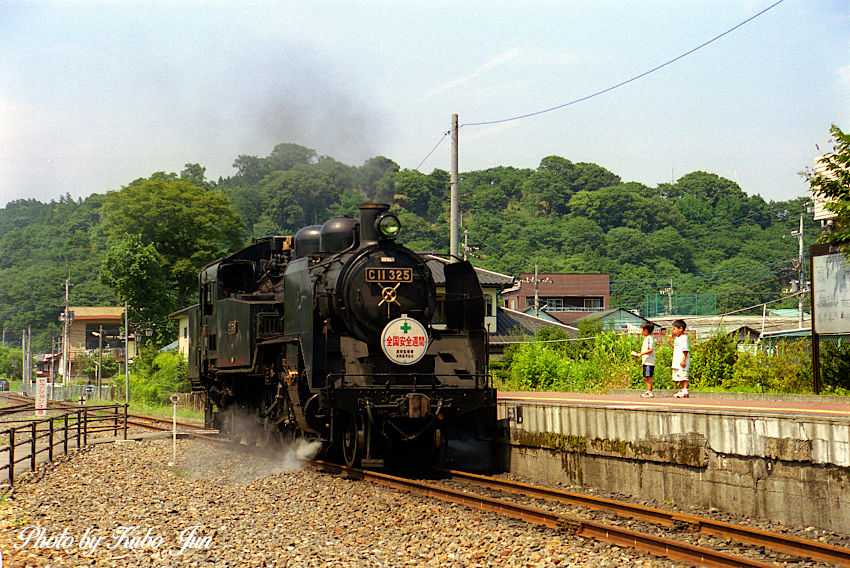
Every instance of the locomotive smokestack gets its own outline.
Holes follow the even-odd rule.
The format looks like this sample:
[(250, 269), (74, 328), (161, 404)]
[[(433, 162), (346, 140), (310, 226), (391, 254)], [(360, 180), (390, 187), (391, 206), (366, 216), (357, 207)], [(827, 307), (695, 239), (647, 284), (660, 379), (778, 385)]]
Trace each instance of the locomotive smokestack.
[(360, 218), (360, 246), (362, 247), (377, 243), (379, 236), (375, 221), (382, 214), (389, 210), (390, 206), (386, 204), (376, 203), (366, 203), (359, 206)]

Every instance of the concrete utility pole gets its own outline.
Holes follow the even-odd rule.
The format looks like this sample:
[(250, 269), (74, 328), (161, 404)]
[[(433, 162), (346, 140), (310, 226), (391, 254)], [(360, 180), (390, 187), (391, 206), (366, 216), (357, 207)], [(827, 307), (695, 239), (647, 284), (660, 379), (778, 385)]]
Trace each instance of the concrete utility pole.
[(667, 314), (672, 316), (673, 308), (673, 294), (674, 290), (673, 285), (673, 280), (671, 277), (670, 282), (670, 287), (660, 290), (659, 293), (668, 296), (667, 308)]
[[(804, 279), (804, 267), (803, 263), (804, 247), (804, 240), (803, 213), (800, 213), (799, 230), (790, 232), (792, 236), (797, 236), (798, 240), (798, 286), (797, 290), (798, 306), (798, 329), (802, 329), (804, 325), (803, 308), (803, 301), (805, 292), (807, 289)], [(792, 289), (794, 288), (792, 284)]]
[(98, 344), (98, 353), (97, 382), (97, 387), (98, 399), (100, 398), (102, 381), (102, 359), (103, 337), (103, 325), (99, 325)]
[(27, 383), (32, 383), (32, 371), (31, 340), (31, 325), (27, 329), (22, 331), (21, 341), (22, 343), (22, 382)]
[(539, 265), (535, 264), (534, 289), (534, 297), (535, 317), (539, 317), (539, 297), (538, 290), (539, 292), (538, 281), (539, 283), (538, 274), (538, 266)]
[(26, 330), (23, 329), (21, 337), (22, 361), (22, 375), (21, 379), (23, 383), (29, 382), (27, 375), (27, 365), (26, 363), (27, 359), (26, 344), (27, 346), (26, 337)]
[(459, 255), (459, 194), (458, 190), (459, 180), (458, 147), (458, 115), (453, 113), (452, 118), (451, 136), (452, 138), (452, 147), (450, 181), (451, 186), (450, 195), (450, 253), (454, 262)]
[(56, 336), (51, 337), (51, 355), (49, 373), (49, 381), (51, 384), (55, 383), (56, 378), (55, 374), (56, 372), (55, 366), (56, 344)]
[(34, 382), (34, 378), (32, 372), (32, 358), (31, 335), (31, 326), (28, 326), (27, 331), (27, 343), (26, 354), (27, 358), (26, 362), (27, 376), (30, 383)]
[(798, 242), (799, 277), (800, 281), (800, 292), (798, 296), (798, 313), (799, 317), (798, 326), (800, 330), (804, 327), (803, 306), (804, 290), (806, 290), (804, 275), (804, 266), (803, 262), (804, 248), (804, 241), (803, 236), (804, 232), (803, 221), (803, 213), (800, 216)]
[(129, 346), (128, 342), (129, 334), (129, 304), (125, 300), (125, 319), (124, 352), (125, 376), (125, 403), (129, 405), (129, 356), (128, 352)]
[(63, 385), (66, 385), (70, 384), (70, 369), (71, 367), (69, 358), (70, 356), (69, 342), (70, 336), (70, 323), (69, 298), (70, 274), (65, 283), (65, 300), (64, 323), (63, 346)]

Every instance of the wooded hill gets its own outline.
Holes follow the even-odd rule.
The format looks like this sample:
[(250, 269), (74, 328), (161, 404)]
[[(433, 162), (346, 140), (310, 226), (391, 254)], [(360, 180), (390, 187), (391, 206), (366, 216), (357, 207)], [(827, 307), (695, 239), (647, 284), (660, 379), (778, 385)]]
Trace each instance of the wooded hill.
[[(448, 252), (449, 174), (439, 168), (428, 174), (402, 169), (391, 159), (379, 156), (353, 167), (299, 145), (284, 143), (266, 157), (239, 155), (235, 160), (236, 175), (210, 182), (199, 164), (188, 164), (180, 174), (159, 172), (131, 182), (122, 190), (75, 200), (68, 195), (46, 204), (33, 200), (13, 201), (0, 211), (0, 329), (6, 330), (7, 344), (20, 344), (20, 330), (33, 326), (34, 352), (49, 350), (50, 338), (59, 335), (58, 315), (64, 302), (64, 281), (70, 272), (72, 305), (106, 305), (129, 299), (152, 321), (162, 321), (163, 312), (193, 303), (193, 278), (201, 266), (256, 236), (293, 233), (306, 224), (320, 223), (337, 214), (353, 214), (364, 199), (393, 203), (404, 225), (399, 240), (418, 251)], [(777, 298), (796, 269), (797, 238), (786, 238), (798, 225), (806, 198), (774, 203), (744, 192), (736, 183), (711, 173), (693, 171), (673, 183), (661, 183), (654, 187), (626, 181), (599, 165), (549, 155), (534, 169), (503, 167), (461, 173), (460, 205), (472, 261), (478, 266), (513, 275), (534, 270), (535, 263), (541, 272), (602, 272), (612, 275), (612, 305), (642, 309), (645, 296), (673, 284), (676, 293), (716, 293), (718, 311), (728, 311)], [(818, 231), (810, 215), (805, 215), (806, 245), (815, 240)]]

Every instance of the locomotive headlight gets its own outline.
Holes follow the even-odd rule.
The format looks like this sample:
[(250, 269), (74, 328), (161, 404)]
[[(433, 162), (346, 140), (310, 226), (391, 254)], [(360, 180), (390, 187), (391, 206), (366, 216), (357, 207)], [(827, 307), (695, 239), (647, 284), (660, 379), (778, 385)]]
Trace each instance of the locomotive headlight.
[(401, 226), (399, 219), (395, 215), (389, 214), (380, 217), (376, 222), (378, 231), (381, 235), (387, 238), (394, 238), (399, 233)]

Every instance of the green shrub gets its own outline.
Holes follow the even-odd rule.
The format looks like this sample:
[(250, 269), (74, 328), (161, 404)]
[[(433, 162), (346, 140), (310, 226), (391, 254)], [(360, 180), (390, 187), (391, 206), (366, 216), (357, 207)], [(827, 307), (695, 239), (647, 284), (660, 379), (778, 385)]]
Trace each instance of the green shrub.
[[(190, 382), (187, 377), (187, 363), (181, 354), (172, 351), (163, 353), (151, 350), (144, 350), (131, 367), (129, 382), (131, 400), (148, 404), (163, 404), (173, 392), (188, 392), (190, 388)], [(123, 393), (123, 384), (119, 384), (119, 390)]]
[[(74, 366), (76, 371), (86, 376), (90, 380), (94, 380), (97, 375), (97, 367), (100, 359), (96, 353), (94, 354), (78, 354), (74, 360)], [(103, 370), (102, 374), (102, 378), (109, 378), (113, 377), (118, 373), (121, 363), (110, 353), (104, 353), (102, 359)]]
[(690, 379), (696, 387), (711, 387), (719, 385), (732, 377), (734, 365), (738, 357), (738, 342), (735, 337), (720, 332), (707, 340), (692, 346), (691, 356)]
[(0, 376), (7, 378), (9, 380), (22, 380), (22, 350), (9, 347), (0, 347)]
[(746, 351), (740, 352), (733, 367), (732, 376), (721, 383), (725, 389), (755, 389), (762, 391), (785, 393), (795, 393), (812, 392), (812, 369), (811, 344), (809, 339), (779, 342), (771, 347), (759, 349), (752, 352)]
[(510, 370), (510, 378), (512, 383), (522, 390), (550, 390), (566, 376), (565, 359), (559, 351), (545, 344), (535, 342), (523, 345), (513, 354)]
[(835, 393), (846, 392), (850, 387), (850, 342), (836, 345), (828, 342), (821, 341), (819, 347), (820, 351), (821, 375), (821, 383), (826, 391)]
[[(640, 337), (621, 335), (614, 332), (599, 332), (596, 336), (580, 341), (550, 343), (536, 342), (517, 345), (512, 352), (507, 377), (502, 386), (519, 390), (543, 390), (585, 392), (598, 392), (615, 388), (626, 388), (641, 380), (639, 362), (628, 353), (640, 347)], [(545, 333), (542, 337), (555, 337), (554, 333)], [(599, 330), (592, 327), (585, 331)]]

